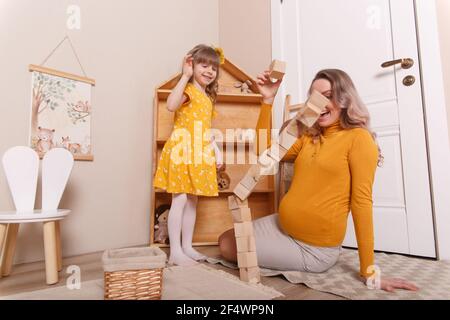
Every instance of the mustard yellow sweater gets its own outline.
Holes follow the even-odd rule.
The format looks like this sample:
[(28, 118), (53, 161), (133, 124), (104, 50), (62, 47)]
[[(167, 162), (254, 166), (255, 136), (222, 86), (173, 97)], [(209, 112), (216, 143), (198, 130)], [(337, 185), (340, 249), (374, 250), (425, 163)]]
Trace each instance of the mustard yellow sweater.
[(362, 128), (348, 129), (343, 130), (338, 122), (325, 129), (318, 142), (314, 143), (310, 136), (301, 136), (288, 151), (281, 161), (295, 161), (293, 181), (289, 190), (282, 200), (279, 207), (279, 215), (280, 223), (285, 232), (297, 240), (316, 246), (336, 246), (341, 245), (345, 236), (349, 211), (351, 210), (358, 246), (360, 262), (360, 275), (367, 278), (371, 273), (367, 273), (367, 268), (374, 264), (374, 244), (372, 210), (372, 189), (378, 157), (378, 149), (372, 137), (368, 131)]

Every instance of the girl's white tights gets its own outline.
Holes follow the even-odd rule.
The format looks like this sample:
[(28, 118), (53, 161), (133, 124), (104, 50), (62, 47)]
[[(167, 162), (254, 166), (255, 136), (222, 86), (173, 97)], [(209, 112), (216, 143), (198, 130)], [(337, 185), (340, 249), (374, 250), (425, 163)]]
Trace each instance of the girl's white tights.
[(189, 194), (187, 197), (187, 202), (184, 209), (182, 228), (182, 248), (184, 253), (191, 258), (197, 261), (206, 260), (207, 257), (203, 255), (197, 251), (192, 247), (192, 242), (194, 230), (196, 219), (196, 212), (198, 197), (194, 195)]
[[(190, 195), (184, 194), (173, 194), (171, 207), (168, 218), (168, 228), (170, 244), (170, 252), (169, 263), (184, 266), (188, 266), (196, 264), (196, 260), (201, 260), (207, 258), (192, 248), (192, 241), (196, 216), (196, 212), (197, 196)], [(181, 234), (183, 242), (181, 246)]]

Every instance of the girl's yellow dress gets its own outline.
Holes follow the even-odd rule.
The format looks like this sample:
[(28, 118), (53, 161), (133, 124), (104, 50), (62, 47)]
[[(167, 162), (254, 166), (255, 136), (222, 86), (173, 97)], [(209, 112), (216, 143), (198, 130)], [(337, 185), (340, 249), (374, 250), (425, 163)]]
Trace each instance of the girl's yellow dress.
[(157, 170), (154, 179), (154, 186), (158, 188), (164, 189), (169, 193), (186, 193), (204, 196), (218, 196), (218, 188), (216, 176), (216, 162), (213, 149), (208, 135), (211, 128), (211, 119), (216, 116), (211, 100), (201, 91), (192, 84), (188, 83), (184, 92), (190, 98), (175, 113), (174, 128), (169, 139), (165, 142), (158, 164)]

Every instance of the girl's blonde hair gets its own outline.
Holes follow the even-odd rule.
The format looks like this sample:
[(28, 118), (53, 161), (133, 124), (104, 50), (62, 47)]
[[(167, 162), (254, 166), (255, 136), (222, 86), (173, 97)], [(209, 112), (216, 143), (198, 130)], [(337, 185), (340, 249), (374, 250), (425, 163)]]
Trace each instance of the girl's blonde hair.
[[(201, 44), (196, 46), (187, 53), (193, 56), (193, 64), (205, 63), (212, 66), (216, 68), (217, 72), (216, 77), (213, 82), (206, 87), (205, 90), (207, 94), (210, 98), (213, 103), (215, 103), (217, 98), (218, 86), (219, 73), (220, 67), (220, 57), (216, 50), (210, 46), (205, 45)], [(191, 83), (193, 81), (193, 77), (190, 80)]]
[[(376, 140), (376, 134), (371, 130), (370, 123), (370, 115), (366, 106), (360, 97), (350, 76), (345, 72), (338, 69), (325, 69), (318, 72), (312, 81), (308, 92), (309, 96), (312, 92), (312, 86), (315, 81), (320, 79), (324, 79), (330, 81), (332, 94), (331, 99), (334, 104), (341, 108), (340, 121), (341, 127), (345, 129), (358, 128), (364, 128), (370, 133), (377, 144), (379, 153), (378, 166), (382, 165), (384, 157), (382, 156), (380, 148)], [(299, 123), (299, 129), (300, 135), (307, 134), (311, 136), (314, 142), (318, 141), (324, 129), (316, 123), (313, 127), (309, 128)], [(283, 124), (282, 128), (286, 126), (288, 122)]]

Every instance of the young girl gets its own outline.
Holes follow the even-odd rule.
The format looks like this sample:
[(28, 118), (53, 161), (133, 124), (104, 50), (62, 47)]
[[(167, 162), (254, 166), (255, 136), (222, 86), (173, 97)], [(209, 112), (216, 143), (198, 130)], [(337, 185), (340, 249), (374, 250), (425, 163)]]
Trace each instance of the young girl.
[(170, 252), (169, 263), (186, 266), (192, 265), (207, 258), (191, 247), (196, 217), (197, 196), (218, 196), (218, 189), (216, 177), (216, 170), (222, 166), (222, 154), (213, 139), (208, 137), (211, 126), (211, 120), (215, 113), (213, 106), (217, 95), (219, 68), (224, 60), (222, 50), (203, 45), (197, 45), (183, 58), (182, 76), (167, 99), (167, 109), (175, 113), (174, 130), (163, 148), (154, 179), (154, 186), (163, 189), (172, 194), (172, 202), (168, 218), (168, 226), (170, 245)]

